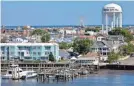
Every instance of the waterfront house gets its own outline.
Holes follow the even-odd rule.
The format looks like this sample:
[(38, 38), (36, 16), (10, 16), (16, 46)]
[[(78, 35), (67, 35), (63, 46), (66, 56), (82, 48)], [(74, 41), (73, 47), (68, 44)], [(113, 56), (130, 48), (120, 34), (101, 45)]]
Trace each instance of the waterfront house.
[(83, 57), (76, 59), (74, 63), (82, 65), (98, 65), (99, 63), (99, 59), (94, 57), (89, 58), (87, 57)]
[(47, 60), (49, 59), (49, 55), (52, 51), (52, 53), (56, 60), (59, 60), (59, 45), (56, 43), (1, 43), (1, 54), (2, 52), (1, 59), (4, 60), (10, 60), (16, 58), (24, 60)]
[(95, 52), (88, 52), (87, 54), (83, 56), (84, 55), (82, 55), (76, 58), (78, 59), (75, 59), (75, 63), (77, 63), (83, 65), (98, 65), (99, 64), (100, 56), (102, 56)]
[(100, 35), (98, 36), (97, 37), (97, 41), (94, 41), (93, 45), (92, 45), (90, 50), (92, 51), (90, 52), (97, 52), (101, 54), (102, 55), (101, 60), (104, 60), (102, 61), (107, 60), (108, 54), (113, 51), (116, 53), (119, 52), (119, 47), (123, 45), (125, 45), (124, 38), (123, 36), (119, 35), (114, 35), (104, 36)]
[(112, 51), (116, 52), (120, 51), (118, 50), (119, 46), (118, 44), (114, 44), (112, 41), (108, 41), (102, 40), (104, 41), (95, 41), (93, 45), (91, 47), (91, 52), (95, 52), (100, 53), (101, 56), (102, 54), (101, 60), (104, 60), (102, 61), (107, 60), (107, 58), (108, 54)]

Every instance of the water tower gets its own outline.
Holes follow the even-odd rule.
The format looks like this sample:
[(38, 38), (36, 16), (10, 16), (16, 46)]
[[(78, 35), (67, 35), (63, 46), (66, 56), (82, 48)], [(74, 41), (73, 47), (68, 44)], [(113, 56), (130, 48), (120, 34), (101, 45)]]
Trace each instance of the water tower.
[(105, 33), (109, 33), (107, 32), (117, 27), (122, 27), (122, 10), (121, 6), (118, 5), (113, 3), (112, 3), (105, 5), (102, 10), (102, 32)]

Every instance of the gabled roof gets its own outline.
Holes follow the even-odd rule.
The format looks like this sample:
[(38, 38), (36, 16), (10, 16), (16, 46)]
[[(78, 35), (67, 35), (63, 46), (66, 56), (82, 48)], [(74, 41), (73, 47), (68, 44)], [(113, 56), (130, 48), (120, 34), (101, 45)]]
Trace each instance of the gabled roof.
[(113, 46), (113, 45), (112, 41), (106, 41), (104, 40), (102, 41), (107, 47), (112, 48)]
[(105, 44), (101, 41), (95, 41), (91, 47), (92, 48), (101, 48), (105, 46)]
[(107, 47), (112, 48), (113, 46), (113, 45), (112, 41), (108, 41), (102, 40), (104, 41), (95, 41), (91, 47), (92, 48), (102, 48), (106, 46)]

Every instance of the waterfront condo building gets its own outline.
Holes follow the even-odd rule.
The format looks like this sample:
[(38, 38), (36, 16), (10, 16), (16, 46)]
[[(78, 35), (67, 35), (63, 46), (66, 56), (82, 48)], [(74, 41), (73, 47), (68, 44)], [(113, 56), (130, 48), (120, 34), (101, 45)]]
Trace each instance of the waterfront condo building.
[(56, 60), (59, 60), (59, 45), (56, 43), (1, 43), (1, 53), (0, 51), (1, 55), (1, 59), (4, 60), (10, 60), (16, 58), (24, 60), (48, 60), (49, 58), (49, 54), (52, 53)]

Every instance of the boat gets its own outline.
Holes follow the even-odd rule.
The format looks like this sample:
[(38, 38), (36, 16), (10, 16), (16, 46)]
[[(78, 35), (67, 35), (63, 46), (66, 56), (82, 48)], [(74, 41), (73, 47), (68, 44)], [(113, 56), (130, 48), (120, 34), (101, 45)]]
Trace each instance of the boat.
[(8, 69), (6, 74), (4, 75), (2, 75), (2, 79), (15, 79), (13, 80), (19, 79), (23, 79), (32, 78), (37, 76), (37, 73), (34, 71), (33, 70), (29, 71), (24, 71), (20, 68), (19, 67), (18, 65), (11, 65), (9, 69)]

